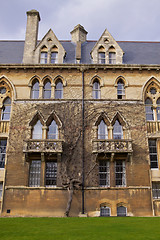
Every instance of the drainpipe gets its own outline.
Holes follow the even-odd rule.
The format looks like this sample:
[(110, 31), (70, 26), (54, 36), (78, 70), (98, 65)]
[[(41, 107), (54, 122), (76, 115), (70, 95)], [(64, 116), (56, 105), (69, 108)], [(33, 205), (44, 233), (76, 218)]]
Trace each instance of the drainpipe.
[(85, 177), (84, 168), (84, 133), (85, 129), (84, 124), (84, 70), (82, 70), (82, 214), (86, 213), (84, 211), (84, 181)]

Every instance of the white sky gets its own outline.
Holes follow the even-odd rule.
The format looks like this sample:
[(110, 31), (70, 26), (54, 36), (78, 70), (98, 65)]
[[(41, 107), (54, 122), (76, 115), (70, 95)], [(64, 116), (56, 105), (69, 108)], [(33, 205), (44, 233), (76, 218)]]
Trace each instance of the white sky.
[(98, 40), (106, 27), (115, 39), (125, 41), (129, 40), (160, 41), (160, 0), (0, 0), (0, 40), (25, 40), (26, 22), (27, 17), (25, 12), (34, 9), (40, 12), (41, 20), (39, 26), (39, 38), (40, 40), (47, 32), (51, 27), (59, 40), (71, 40), (70, 32), (77, 24), (81, 24), (88, 32), (88, 40)]

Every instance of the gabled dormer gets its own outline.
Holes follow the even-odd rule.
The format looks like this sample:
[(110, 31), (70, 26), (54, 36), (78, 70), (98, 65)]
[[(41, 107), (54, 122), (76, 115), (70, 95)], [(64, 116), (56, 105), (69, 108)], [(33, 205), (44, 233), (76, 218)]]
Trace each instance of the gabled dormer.
[(90, 54), (93, 61), (93, 63), (98, 64), (96, 63), (103, 64), (122, 64), (123, 62), (123, 56), (124, 52), (123, 51), (115, 40), (112, 36), (108, 31), (106, 28), (99, 40), (97, 41)]
[(53, 32), (51, 28), (39, 43), (36, 48), (34, 52), (34, 63), (49, 64), (59, 64), (63, 63), (64, 58), (66, 53), (62, 45)]

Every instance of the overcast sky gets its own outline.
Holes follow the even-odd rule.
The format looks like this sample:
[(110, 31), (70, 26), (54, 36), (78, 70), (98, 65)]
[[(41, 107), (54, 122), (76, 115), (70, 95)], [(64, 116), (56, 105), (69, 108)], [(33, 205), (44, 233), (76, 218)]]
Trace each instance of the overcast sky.
[(98, 40), (106, 27), (115, 39), (124, 41), (131, 40), (160, 41), (160, 0), (0, 0), (0, 40), (25, 40), (26, 22), (27, 18), (26, 11), (34, 9), (40, 12), (41, 20), (39, 26), (39, 39), (41, 39), (51, 27), (59, 40), (71, 40), (70, 32), (77, 24), (81, 24), (88, 32), (88, 40)]

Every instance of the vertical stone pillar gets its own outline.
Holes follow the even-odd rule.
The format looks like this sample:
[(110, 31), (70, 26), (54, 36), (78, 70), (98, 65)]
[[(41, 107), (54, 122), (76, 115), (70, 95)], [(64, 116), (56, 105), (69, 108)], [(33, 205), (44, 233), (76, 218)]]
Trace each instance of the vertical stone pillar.
[(40, 19), (40, 17), (39, 12), (35, 10), (32, 10), (27, 12), (27, 25), (26, 30), (25, 43), (24, 47), (23, 62), (25, 64), (30, 64), (34, 63), (34, 58), (33, 60), (34, 55), (34, 51), (37, 44), (38, 31), (38, 27)]

